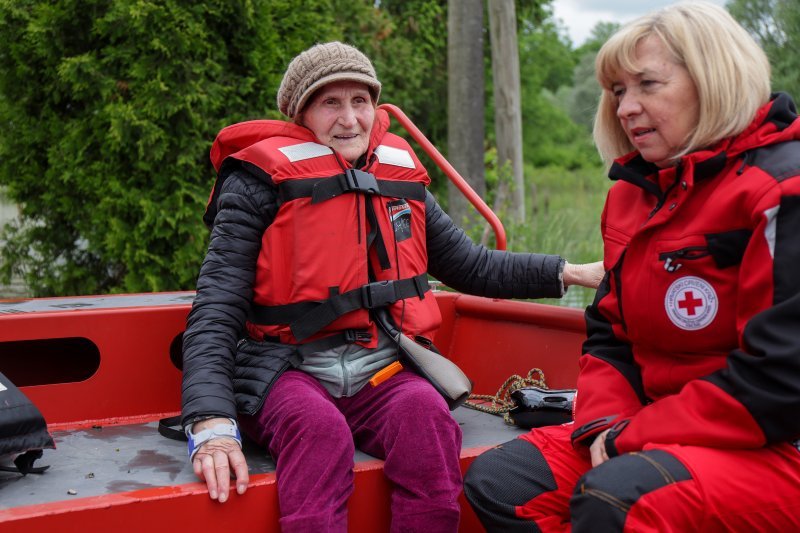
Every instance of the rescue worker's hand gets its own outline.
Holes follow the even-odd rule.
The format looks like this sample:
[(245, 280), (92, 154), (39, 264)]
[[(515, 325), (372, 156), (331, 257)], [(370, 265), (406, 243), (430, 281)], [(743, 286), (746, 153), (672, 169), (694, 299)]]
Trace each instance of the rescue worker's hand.
[(598, 434), (590, 447), (590, 452), (592, 467), (596, 467), (609, 459), (605, 446), (606, 437), (610, 430), (608, 429)]
[(581, 264), (573, 264), (565, 262), (562, 275), (564, 286), (577, 285), (597, 289), (605, 274), (605, 270), (602, 261), (598, 261), (593, 263)]
[[(244, 455), (239, 444), (233, 438), (223, 437), (215, 437), (202, 444), (196, 453), (193, 462), (194, 473), (201, 479), (205, 481), (211, 498), (223, 503), (228, 499), (230, 488), (231, 468), (236, 479), (236, 490), (238, 494), (244, 494), (247, 488), (249, 480), (248, 469)], [(222, 418), (215, 418), (195, 423), (192, 432), (196, 433), (220, 423), (229, 423), (228, 419)]]

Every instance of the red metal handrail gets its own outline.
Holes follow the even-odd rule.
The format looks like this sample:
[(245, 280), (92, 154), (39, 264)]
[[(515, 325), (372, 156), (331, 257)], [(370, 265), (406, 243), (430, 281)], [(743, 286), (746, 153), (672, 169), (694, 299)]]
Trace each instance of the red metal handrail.
[(384, 103), (378, 107), (395, 117), (400, 124), (422, 148), (435, 163), (462, 193), (490, 225), (494, 231), (496, 240), (496, 249), (505, 250), (507, 246), (506, 235), (502, 222), (484, 201), (414, 124), (397, 106)]

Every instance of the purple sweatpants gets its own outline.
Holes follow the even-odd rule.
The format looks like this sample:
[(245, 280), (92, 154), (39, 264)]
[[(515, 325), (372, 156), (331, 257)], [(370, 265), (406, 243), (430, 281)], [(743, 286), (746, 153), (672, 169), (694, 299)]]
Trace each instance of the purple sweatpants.
[(462, 478), (459, 465), (462, 433), (442, 398), (427, 381), (412, 372), (404, 371), (375, 387), (368, 384), (353, 397), (333, 399), (316, 379), (300, 371), (291, 370), (284, 373), (273, 386), (258, 416), (242, 418), (242, 428), (254, 440), (267, 448), (277, 464), (276, 473), (281, 516), (280, 523), (283, 532), (347, 532), (347, 501), (353, 490), (354, 447), (385, 461), (384, 473), (393, 486), (391, 502), (391, 532), (457, 532), (460, 511), (457, 499), (462, 489)]

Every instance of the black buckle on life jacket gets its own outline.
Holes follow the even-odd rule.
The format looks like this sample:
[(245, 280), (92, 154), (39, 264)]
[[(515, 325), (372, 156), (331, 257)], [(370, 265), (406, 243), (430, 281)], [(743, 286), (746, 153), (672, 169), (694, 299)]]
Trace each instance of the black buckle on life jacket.
[(380, 194), (380, 189), (377, 180), (373, 174), (357, 169), (346, 169), (343, 175), (343, 181), (342, 186), (344, 190), (351, 191), (357, 191), (369, 194)]
[(354, 330), (350, 329), (343, 332), (343, 337), (346, 343), (352, 344), (358, 342), (370, 342), (372, 338), (372, 334), (366, 330)]
[(343, 315), (358, 309), (372, 309), (385, 306), (405, 298), (418, 297), (422, 299), (430, 287), (427, 280), (427, 273), (423, 272), (414, 277), (397, 280), (388, 280), (373, 282), (330, 297), (326, 300), (301, 302), (274, 306), (264, 306), (252, 304), (248, 317), (250, 321), (256, 324), (288, 324), (296, 340), (301, 342), (310, 337)]
[(336, 348), (345, 344), (353, 344), (357, 342), (367, 343), (371, 341), (372, 335), (368, 330), (347, 330), (306, 343), (297, 345), (298, 352), (303, 358), (313, 354)]
[(426, 194), (425, 185), (421, 183), (379, 179), (372, 174), (356, 169), (346, 169), (344, 173), (322, 178), (303, 178), (284, 181), (278, 185), (279, 199), (281, 203), (301, 198), (310, 197), (313, 205), (339, 196), (348, 192), (360, 192), (410, 200), (424, 201)]
[(371, 309), (387, 305), (393, 303), (399, 299), (396, 293), (395, 281), (391, 280), (372, 282), (361, 287), (361, 299), (363, 308)]

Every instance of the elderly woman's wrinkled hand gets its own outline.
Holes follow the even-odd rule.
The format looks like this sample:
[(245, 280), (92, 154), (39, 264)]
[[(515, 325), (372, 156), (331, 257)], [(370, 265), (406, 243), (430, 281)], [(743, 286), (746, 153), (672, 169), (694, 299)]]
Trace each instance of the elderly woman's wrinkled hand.
[(565, 263), (563, 271), (563, 280), (565, 287), (573, 285), (578, 285), (590, 288), (597, 289), (605, 274), (605, 270), (602, 261), (598, 261), (593, 263), (581, 264), (577, 264)]
[(206, 483), (211, 498), (223, 503), (228, 499), (230, 488), (230, 480), (232, 471), (236, 479), (236, 492), (243, 495), (247, 488), (249, 481), (248, 469), (244, 455), (238, 442), (232, 438), (222, 437), (217, 437), (203, 443), (198, 450), (193, 460), (193, 469), (195, 474)]

